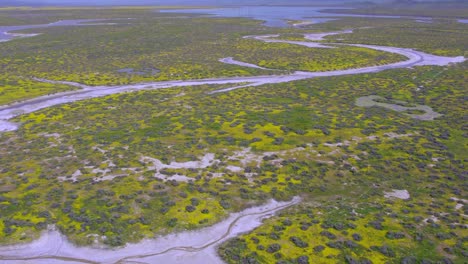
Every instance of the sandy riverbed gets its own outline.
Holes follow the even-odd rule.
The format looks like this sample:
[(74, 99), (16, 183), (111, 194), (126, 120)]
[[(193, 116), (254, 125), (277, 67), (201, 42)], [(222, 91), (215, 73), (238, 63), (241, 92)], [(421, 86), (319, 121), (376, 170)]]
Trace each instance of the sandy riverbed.
[(300, 198), (296, 197), (288, 202), (280, 202), (272, 200), (263, 205), (250, 208), (238, 213), (231, 214), (226, 220), (207, 228), (168, 235), (154, 239), (148, 239), (136, 244), (129, 244), (123, 248), (113, 249), (108, 249), (84, 247), (78, 247), (72, 244), (56, 230), (50, 230), (43, 233), (40, 239), (28, 244), (0, 247), (0, 263), (7, 263), (74, 263), (192, 263), (197, 264), (214, 263), (223, 263), (216, 253), (217, 246), (229, 239), (250, 231), (261, 225), (263, 219), (273, 216), (277, 212), (300, 202)]

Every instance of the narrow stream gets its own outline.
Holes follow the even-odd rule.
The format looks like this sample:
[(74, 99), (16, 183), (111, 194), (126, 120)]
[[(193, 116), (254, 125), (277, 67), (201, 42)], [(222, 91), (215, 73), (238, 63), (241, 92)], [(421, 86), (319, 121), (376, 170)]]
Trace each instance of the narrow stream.
[(212, 226), (198, 230), (172, 234), (154, 239), (147, 239), (135, 244), (129, 244), (123, 248), (113, 249), (107, 249), (75, 246), (56, 230), (50, 230), (43, 233), (40, 239), (28, 244), (0, 247), (0, 262), (17, 263), (90, 263), (177, 263), (211, 264), (223, 263), (216, 253), (217, 246), (229, 239), (250, 231), (261, 225), (263, 219), (273, 216), (277, 212), (300, 202), (300, 198), (296, 197), (288, 202), (280, 202), (272, 200), (261, 206), (253, 207), (238, 213), (233, 213), (225, 220)]

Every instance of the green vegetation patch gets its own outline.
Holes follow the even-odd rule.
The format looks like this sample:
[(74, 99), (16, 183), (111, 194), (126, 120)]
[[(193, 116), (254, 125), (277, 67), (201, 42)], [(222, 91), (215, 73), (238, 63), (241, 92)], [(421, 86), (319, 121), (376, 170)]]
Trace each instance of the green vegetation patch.
[[(229, 213), (262, 203), (271, 198), (285, 200), (300, 194), (304, 202), (266, 221), (263, 226), (221, 246), (219, 252), (227, 262), (272, 263), (370, 263), (409, 263), (425, 261), (462, 263), (466, 258), (466, 151), (465, 112), (468, 66), (467, 62), (447, 67), (428, 66), (384, 71), (379, 73), (310, 79), (278, 85), (267, 85), (214, 94), (208, 92), (229, 87), (225, 85), (188, 87), (125, 93), (60, 105), (17, 117), (12, 121), (21, 123), (20, 130), (0, 134), (0, 244), (15, 243), (32, 240), (51, 223), (76, 244), (93, 245), (96, 234), (102, 244), (117, 246), (162, 234), (203, 227), (222, 220)], [(184, 21), (157, 19), (149, 15), (134, 25), (66, 29), (47, 29), (47, 35), (1, 44), (3, 67), (9, 68), (8, 76), (37, 76), (96, 84), (233, 75), (258, 75), (262, 71), (215, 63), (220, 58), (265, 43), (235, 41), (248, 33), (271, 32), (248, 20), (196, 18), (190, 27)], [(444, 116), (429, 122), (414, 119), (405, 114), (377, 107), (364, 108), (355, 105), (355, 99), (372, 94), (408, 105), (427, 105)], [(160, 68), (160, 75), (149, 77), (114, 72), (116, 68)], [(408, 191), (410, 199), (384, 198), (392, 190)], [(132, 49), (135, 29), (141, 34), (138, 49)], [(209, 43), (202, 52), (190, 43)], [(90, 36), (89, 40), (74, 42), (78, 36)], [(411, 38), (401, 37), (398, 44), (410, 42)], [(14, 100), (10, 92), (1, 100)], [(167, 42), (152, 41), (170, 36)], [(345, 26), (326, 23), (328, 28)], [(454, 45), (447, 50), (459, 54)], [(84, 49), (99, 44), (101, 49)], [(409, 36), (404, 29), (401, 36)]]

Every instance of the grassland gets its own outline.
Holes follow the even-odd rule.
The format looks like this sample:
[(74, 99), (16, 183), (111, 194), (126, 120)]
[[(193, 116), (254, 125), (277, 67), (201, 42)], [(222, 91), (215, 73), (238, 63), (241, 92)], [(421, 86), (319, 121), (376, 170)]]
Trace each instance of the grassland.
[[(228, 65), (218, 62), (220, 58), (229, 57), (281, 70), (298, 70), (321, 71), (361, 67), (368, 65), (377, 65), (403, 60), (401, 56), (388, 53), (353, 47), (341, 47), (334, 49), (312, 49), (279, 43), (267, 45), (258, 41), (241, 38), (246, 35), (277, 33), (279, 30), (261, 27), (258, 22), (238, 19), (220, 19), (192, 18), (188, 24), (188, 18), (173, 17), (150, 10), (129, 10), (92, 12), (82, 17), (89, 18), (93, 15), (103, 18), (138, 18), (130, 21), (124, 20), (109, 20), (121, 25), (100, 26), (68, 27), (27, 30), (22, 32), (42, 33), (42, 35), (28, 39), (20, 39), (0, 44), (0, 68), (9, 75), (2, 78), (21, 79), (22, 84), (15, 86), (22, 92), (14, 93), (6, 86), (0, 86), (0, 102), (11, 102), (53, 92), (49, 89), (32, 93), (26, 92), (28, 86), (37, 84), (32, 78), (40, 78), (78, 82), (90, 85), (110, 85), (180, 79), (194, 79), (227, 76), (250, 76), (264, 74), (274, 74), (274, 72)], [(71, 19), (79, 17), (88, 11), (79, 10), (65, 17), (62, 11), (50, 17)], [(291, 32), (288, 28), (279, 32)], [(131, 68), (133, 72), (124, 72)], [(290, 60), (291, 56), (297, 59)]]
[[(468, 62), (448, 67), (429, 66), (394, 70), (371, 74), (323, 78), (235, 90), (227, 93), (207, 94), (223, 86), (200, 86), (120, 94), (53, 107), (15, 118), (22, 125), (18, 131), (0, 134), (0, 243), (16, 243), (33, 239), (50, 224), (54, 224), (75, 243), (89, 245), (94, 243), (94, 234), (101, 236), (100, 242), (114, 247), (160, 234), (203, 227), (217, 222), (230, 213), (272, 198), (284, 200), (300, 194), (304, 202), (266, 221), (263, 226), (220, 247), (219, 253), (227, 263), (404, 263), (463, 263), (467, 253), (466, 123), (461, 122), (466, 116), (465, 100), (468, 80)], [(8, 68), (8, 79), (24, 76), (77, 81), (93, 85), (220, 76), (269, 74), (270, 72), (217, 63), (218, 58), (233, 56), (237, 59), (279, 69), (325, 69), (309, 65), (309, 60), (285, 58), (322, 55), (324, 60), (336, 59), (336, 63), (325, 64), (319, 67), (353, 67), (357, 65), (379, 63), (376, 58), (382, 55), (387, 62), (398, 58), (359, 49), (304, 50), (296, 46), (269, 44), (242, 39), (244, 35), (285, 32), (294, 35), (298, 29), (266, 29), (249, 20), (195, 18), (189, 26), (185, 20), (163, 18), (145, 12), (141, 19), (131, 25), (77, 28), (40, 30), (45, 33), (39, 37), (0, 44), (2, 67)], [(461, 43), (466, 37), (459, 24), (436, 23), (431, 27), (408, 21), (348, 19), (319, 25), (316, 30), (336, 30), (361, 27), (371, 22), (378, 29), (360, 29), (356, 33), (331, 37), (330, 41), (357, 42), (416, 48), (441, 54), (463, 55), (466, 51)], [(374, 95), (415, 105), (428, 105), (443, 116), (431, 121), (416, 120), (404, 114), (378, 107), (359, 107), (354, 103), (359, 97)], [(214, 155), (207, 166), (157, 169), (157, 163), (199, 161), (209, 153)], [(115, 69), (143, 67), (160, 69), (158, 76), (118, 75)], [(426, 34), (435, 28), (451, 30), (454, 40), (442, 48), (438, 44), (447, 39), (445, 33)], [(411, 197), (405, 200), (384, 196), (393, 190), (407, 190)], [(10, 92), (3, 95), (3, 102), (19, 100)], [(172, 176), (186, 177), (189, 181), (161, 180)], [(420, 30), (421, 41), (414, 41), (415, 29)], [(358, 58), (353, 65), (347, 60), (350, 53)], [(51, 92), (68, 87), (50, 86)]]

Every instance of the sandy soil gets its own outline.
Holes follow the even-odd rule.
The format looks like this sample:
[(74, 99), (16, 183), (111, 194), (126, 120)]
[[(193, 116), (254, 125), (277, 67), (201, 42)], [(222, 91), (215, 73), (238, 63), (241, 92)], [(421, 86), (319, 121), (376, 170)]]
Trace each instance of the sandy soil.
[(161, 170), (168, 169), (203, 169), (213, 165), (220, 161), (215, 159), (215, 154), (211, 153), (206, 153), (199, 161), (177, 162), (174, 161), (169, 164), (165, 164), (158, 159), (144, 156), (140, 158), (140, 161), (146, 164), (152, 164), (148, 166), (148, 170), (155, 171), (154, 177), (167, 181), (172, 180), (184, 182), (187, 182), (195, 179), (182, 175), (175, 175), (169, 176), (165, 174), (161, 173)]
[(406, 200), (410, 198), (410, 195), (408, 191), (406, 190), (394, 190), (391, 192), (385, 192), (384, 195), (385, 198), (396, 198)]

